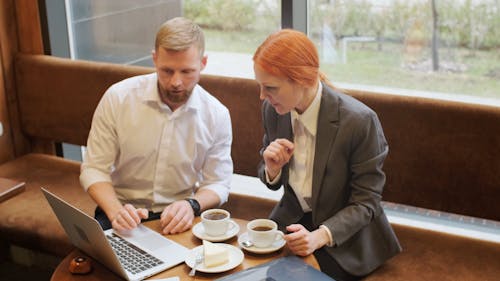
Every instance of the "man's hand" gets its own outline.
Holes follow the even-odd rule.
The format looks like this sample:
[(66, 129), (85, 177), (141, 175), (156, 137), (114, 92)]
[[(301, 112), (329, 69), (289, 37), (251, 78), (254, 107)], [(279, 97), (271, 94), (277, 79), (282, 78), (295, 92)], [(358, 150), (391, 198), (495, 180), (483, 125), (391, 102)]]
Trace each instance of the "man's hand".
[(293, 154), (294, 148), (294, 144), (286, 139), (276, 139), (267, 146), (263, 153), (263, 157), (268, 175), (271, 180), (276, 177), (283, 166), (288, 163)]
[(192, 227), (194, 218), (194, 212), (190, 204), (185, 200), (179, 200), (181, 201), (176, 201), (169, 205), (165, 208), (161, 215), (160, 222), (162, 229), (163, 234), (174, 234), (183, 232), (188, 230)]
[(148, 218), (148, 210), (142, 208), (136, 209), (132, 204), (126, 204), (118, 211), (112, 219), (111, 223), (113, 228), (118, 231), (123, 231), (130, 230), (136, 227), (140, 224), (141, 220)]
[(305, 227), (299, 224), (293, 224), (286, 227), (287, 231), (292, 233), (285, 235), (285, 239), (287, 243), (289, 249), (295, 254), (301, 256), (306, 256), (313, 253), (317, 249), (322, 247), (328, 243), (328, 239), (325, 235), (324, 230), (320, 228), (312, 232), (308, 231)]

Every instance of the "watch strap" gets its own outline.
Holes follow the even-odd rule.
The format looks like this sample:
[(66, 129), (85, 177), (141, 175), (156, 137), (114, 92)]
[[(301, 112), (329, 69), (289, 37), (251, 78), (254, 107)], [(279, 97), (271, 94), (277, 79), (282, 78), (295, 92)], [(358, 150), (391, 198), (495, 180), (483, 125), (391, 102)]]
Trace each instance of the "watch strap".
[(201, 210), (199, 202), (196, 199), (192, 198), (187, 198), (184, 200), (188, 201), (188, 202), (193, 210), (195, 216), (199, 216), (201, 212), (200, 212)]

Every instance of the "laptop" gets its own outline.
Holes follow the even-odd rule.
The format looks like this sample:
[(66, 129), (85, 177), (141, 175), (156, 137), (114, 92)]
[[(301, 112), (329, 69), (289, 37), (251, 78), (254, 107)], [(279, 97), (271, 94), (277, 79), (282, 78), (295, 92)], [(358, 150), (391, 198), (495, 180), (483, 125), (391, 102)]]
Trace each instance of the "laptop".
[(177, 243), (142, 225), (125, 233), (118, 232), (111, 229), (103, 231), (99, 223), (92, 217), (64, 201), (64, 200), (43, 188), (41, 189), (73, 245), (92, 257), (120, 276), (128, 280), (141, 280), (165, 270), (183, 262), (188, 254), (189, 249)]

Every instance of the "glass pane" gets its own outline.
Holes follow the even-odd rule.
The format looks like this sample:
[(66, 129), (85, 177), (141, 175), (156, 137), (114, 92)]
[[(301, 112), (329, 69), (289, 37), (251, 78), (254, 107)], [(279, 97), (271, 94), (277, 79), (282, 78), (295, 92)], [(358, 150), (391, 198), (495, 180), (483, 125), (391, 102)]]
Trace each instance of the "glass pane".
[(73, 58), (78, 59), (150, 66), (152, 65), (151, 54), (154, 44), (154, 39), (156, 31), (163, 22), (182, 13), (182, 4), (180, 0), (143, 0), (139, 1), (133, 0), (69, 0), (69, 20), (70, 24)]
[(69, 0), (70, 29), (72, 34), (73, 58), (79, 59), (148, 66), (152, 66), (151, 53), (154, 43), (154, 37), (159, 26), (165, 21), (176, 16), (182, 15), (195, 21), (204, 29), (206, 37), (206, 52), (209, 58), (207, 67), (203, 73), (253, 78), (252, 55), (255, 50), (268, 34), (279, 29), (281, 23), (280, 0), (138, 0)]
[(254, 78), (252, 56), (256, 49), (270, 33), (279, 30), (281, 25), (281, 0), (184, 0), (184, 15), (198, 23), (204, 29), (206, 40), (206, 52), (208, 56), (208, 62), (204, 73), (219, 75)]
[[(498, 1), (492, 0), (416, 0), (412, 1), (392, 0), (309, 0), (310, 37), (318, 44), (323, 69), (333, 82), (345, 87), (374, 89), (381, 86), (383, 92), (394, 92), (404, 94), (414, 94), (417, 89), (417, 94), (437, 96), (453, 96), (459, 99), (472, 97), (477, 98), (500, 99), (500, 63), (500, 14)], [(433, 3), (436, 9), (433, 14)]]

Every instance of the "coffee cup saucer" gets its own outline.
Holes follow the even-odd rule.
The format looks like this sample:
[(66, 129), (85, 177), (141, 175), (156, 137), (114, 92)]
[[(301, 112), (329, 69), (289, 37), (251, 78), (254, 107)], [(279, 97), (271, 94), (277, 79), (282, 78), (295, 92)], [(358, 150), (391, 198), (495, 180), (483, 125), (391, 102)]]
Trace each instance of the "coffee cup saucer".
[(243, 249), (249, 252), (259, 254), (264, 254), (271, 253), (280, 249), (286, 244), (286, 241), (283, 239), (276, 240), (275, 242), (268, 247), (262, 248), (261, 248), (254, 246), (247, 247), (243, 245), (243, 242), (249, 240), (249, 237), (248, 232), (243, 232), (238, 238), (238, 243), (242, 249)]
[(233, 220), (229, 220), (232, 225), (228, 229), (225, 234), (218, 236), (213, 236), (206, 234), (202, 222), (200, 222), (193, 226), (192, 231), (193, 235), (202, 240), (206, 240), (212, 242), (219, 242), (227, 240), (233, 237), (238, 233), (239, 233), (240, 228), (238, 224), (234, 221)]

